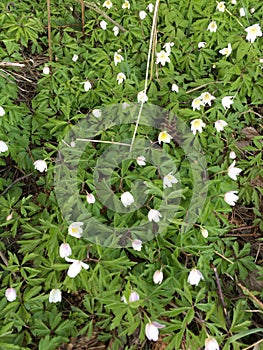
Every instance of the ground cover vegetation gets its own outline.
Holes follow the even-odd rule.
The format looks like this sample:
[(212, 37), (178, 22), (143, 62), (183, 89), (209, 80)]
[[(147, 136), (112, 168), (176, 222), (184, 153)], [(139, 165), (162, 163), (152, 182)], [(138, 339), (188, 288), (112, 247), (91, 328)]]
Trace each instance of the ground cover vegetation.
[(51, 350), (60, 349), (184, 349), (229, 350), (262, 349), (263, 319), (262, 287), (263, 173), (262, 149), (263, 99), (262, 3), (252, 0), (227, 0), (223, 2), (211, 0), (131, 1), (117, 0), (95, 1), (1, 1), (0, 6), (0, 239), (0, 350), (29, 349)]

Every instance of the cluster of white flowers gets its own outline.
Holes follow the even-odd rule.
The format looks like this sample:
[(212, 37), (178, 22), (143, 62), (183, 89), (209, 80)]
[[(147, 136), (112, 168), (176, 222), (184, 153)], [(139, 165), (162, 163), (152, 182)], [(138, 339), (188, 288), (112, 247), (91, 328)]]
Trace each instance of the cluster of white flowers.
[(170, 63), (170, 57), (169, 57), (171, 52), (171, 48), (174, 44), (173, 42), (169, 42), (165, 44), (163, 46), (165, 50), (162, 50), (156, 54), (157, 58), (156, 60), (156, 64), (161, 63), (162, 67), (163, 66), (167, 63)]

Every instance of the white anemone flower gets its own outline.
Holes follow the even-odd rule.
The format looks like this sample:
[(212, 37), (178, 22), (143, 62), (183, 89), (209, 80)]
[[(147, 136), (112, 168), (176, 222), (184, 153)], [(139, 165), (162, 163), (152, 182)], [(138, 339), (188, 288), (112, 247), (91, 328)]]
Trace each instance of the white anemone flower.
[(229, 125), (228, 124), (226, 121), (222, 120), (217, 120), (214, 124), (217, 131), (218, 132), (223, 131), (225, 126)]
[(205, 350), (219, 350), (219, 345), (215, 338), (211, 337), (208, 337), (205, 341)]
[(200, 96), (196, 98), (192, 101), (192, 105), (193, 111), (198, 110), (200, 110), (201, 106), (204, 106), (205, 104), (206, 103), (202, 100), (201, 96)]
[(207, 238), (209, 234), (207, 229), (206, 229), (202, 227), (201, 229), (201, 233), (204, 238)]
[(156, 56), (157, 56), (156, 64), (161, 63), (162, 67), (163, 66), (167, 63), (165, 62), (170, 63), (169, 53), (168, 55), (167, 51), (161, 50), (163, 51), (157, 52)]
[(225, 109), (229, 109), (232, 104), (233, 104), (233, 100), (234, 96), (226, 96), (222, 98), (222, 105), (224, 108)]
[(215, 96), (214, 96), (208, 92), (205, 92), (201, 94), (200, 98), (203, 102), (203, 103), (208, 105), (211, 106), (211, 101), (216, 99)]
[(227, 57), (232, 53), (232, 49), (231, 42), (230, 44), (229, 42), (227, 47), (220, 50), (219, 51), (220, 54)]
[(126, 207), (127, 207), (133, 204), (134, 202), (134, 198), (132, 194), (129, 192), (128, 191), (124, 192), (121, 196), (121, 201), (125, 208)]
[(207, 43), (203, 41), (198, 43), (198, 48), (200, 49), (205, 47)]
[(244, 7), (240, 8), (239, 13), (240, 13), (240, 17), (242, 17), (246, 16), (246, 12), (244, 8), (242, 8)]
[(132, 248), (136, 251), (141, 251), (142, 247), (142, 241), (138, 239), (133, 239), (131, 243), (132, 243)]
[(5, 115), (5, 111), (3, 107), (1, 105), (0, 108), (0, 117), (4, 116)]
[(47, 171), (47, 163), (43, 160), (36, 160), (33, 164), (36, 170), (37, 170), (42, 173), (42, 172)]
[(169, 56), (171, 52), (171, 48), (174, 46), (174, 42), (168, 42), (164, 44), (163, 47), (167, 53)]
[(172, 84), (172, 89), (171, 87), (172, 92), (174, 92), (178, 93), (179, 92), (179, 88), (177, 84), (173, 83), (175, 84)]
[(195, 120), (191, 121), (191, 131), (192, 131), (195, 136), (196, 134), (196, 132), (202, 133), (202, 128), (206, 127), (206, 124), (200, 119), (193, 119)]
[(15, 289), (11, 287), (12, 288), (8, 288), (5, 292), (5, 296), (8, 301), (11, 302), (16, 300), (17, 294)]
[(145, 331), (146, 337), (151, 341), (157, 341), (159, 336), (159, 329), (164, 328), (165, 326), (157, 322), (150, 322), (146, 324)]
[(49, 66), (45, 65), (43, 69), (43, 74), (47, 75), (50, 74), (50, 70)]
[(103, 4), (102, 6), (108, 8), (106, 9), (110, 9), (113, 5), (111, 1), (110, 0), (106, 0)]
[(151, 2), (147, 7), (147, 8), (150, 13), (153, 12), (154, 8), (154, 6)]
[(89, 265), (79, 260), (72, 259), (67, 257), (65, 257), (65, 260), (72, 263), (69, 268), (67, 274), (69, 277), (73, 278), (77, 276), (84, 267), (85, 270), (89, 269)]
[(138, 156), (136, 159), (138, 165), (141, 166), (145, 166), (146, 164), (146, 158), (143, 156)]
[(68, 230), (68, 234), (76, 238), (81, 238), (83, 230), (81, 227), (84, 223), (82, 222), (73, 222), (73, 223), (69, 225)]
[(172, 187), (172, 185), (178, 183), (178, 180), (170, 173), (168, 174), (165, 176), (164, 175), (163, 182), (163, 188)]
[(67, 243), (62, 243), (60, 246), (59, 251), (60, 257), (63, 258), (70, 256), (72, 254), (72, 250), (69, 244)]
[(225, 10), (225, 2), (221, 1), (223, 2), (217, 2), (217, 6), (216, 9), (220, 12), (224, 12)]
[(161, 142), (166, 143), (170, 143), (170, 142), (172, 138), (173, 137), (166, 132), (167, 131), (163, 131), (159, 133), (158, 140), (159, 144), (161, 144)]
[(199, 284), (200, 280), (204, 280), (204, 278), (202, 274), (198, 269), (195, 268), (191, 270), (188, 277), (187, 282), (192, 285), (196, 285), (197, 286)]
[(229, 191), (225, 193), (224, 197), (224, 201), (231, 206), (235, 206), (235, 205), (239, 198), (237, 194), (239, 192), (237, 191)]
[(145, 91), (140, 91), (137, 96), (138, 103), (144, 103), (148, 101), (148, 98)]
[(156, 270), (153, 275), (153, 280), (155, 284), (161, 284), (163, 280), (163, 274), (162, 270)]
[(86, 198), (86, 199), (89, 205), (90, 204), (94, 204), (96, 200), (95, 199), (94, 195), (91, 193), (87, 193)]
[(7, 145), (4, 141), (0, 141), (0, 153), (3, 153), (7, 151), (8, 150), (8, 146)]
[(157, 223), (159, 222), (161, 217), (162, 217), (161, 213), (158, 210), (154, 209), (150, 209), (150, 211), (148, 213), (148, 219), (150, 222), (155, 221), (153, 222)]
[(107, 28), (107, 22), (104, 20), (103, 19), (100, 23), (100, 27), (104, 30), (108, 29)]
[(216, 21), (211, 21), (208, 26), (207, 30), (211, 32), (216, 32), (217, 30), (217, 26)]
[[(129, 303), (136, 302), (136, 301), (140, 300), (140, 297), (138, 293), (134, 291), (131, 291), (130, 295), (129, 296)], [(126, 304), (128, 304), (127, 300), (125, 296), (122, 296), (121, 301), (122, 301)]]
[(123, 73), (121, 72), (117, 74), (117, 78), (118, 84), (124, 83), (123, 82), (125, 79), (126, 81), (126, 75)]
[(92, 90), (92, 86), (89, 80), (88, 80), (84, 82), (84, 89), (86, 92), (90, 90), (91, 88)]
[(234, 160), (232, 164), (228, 167), (228, 175), (231, 179), (236, 180), (237, 180), (237, 175), (239, 175), (242, 171), (243, 170), (237, 167), (235, 167), (236, 161)]
[(114, 55), (114, 63), (116, 67), (117, 65), (117, 64), (122, 62), (124, 59), (122, 55), (121, 55), (117, 52), (115, 52)]
[(252, 44), (256, 39), (257, 37), (261, 37), (262, 35), (262, 33), (261, 28), (259, 24), (255, 24), (253, 25), (246, 28), (245, 29), (246, 33), (247, 32), (246, 40), (250, 41)]
[(72, 58), (72, 61), (75, 62), (77, 61), (79, 56), (76, 54), (74, 54)]
[(117, 36), (118, 36), (119, 32), (119, 27), (115, 26), (113, 28), (114, 35)]
[(61, 302), (62, 298), (62, 294), (60, 290), (61, 289), (52, 289), (50, 292), (49, 297), (49, 301), (50, 303), (54, 303)]
[(230, 160), (231, 159), (235, 159), (236, 157), (236, 153), (233, 151), (231, 151), (229, 155)]
[(139, 12), (139, 17), (142, 21), (143, 20), (146, 18), (147, 14), (146, 12), (142, 10), (142, 11)]
[(93, 109), (92, 113), (94, 117), (99, 118), (101, 117), (102, 113), (101, 109)]
[(130, 2), (127, 0), (122, 4), (122, 9), (130, 9)]

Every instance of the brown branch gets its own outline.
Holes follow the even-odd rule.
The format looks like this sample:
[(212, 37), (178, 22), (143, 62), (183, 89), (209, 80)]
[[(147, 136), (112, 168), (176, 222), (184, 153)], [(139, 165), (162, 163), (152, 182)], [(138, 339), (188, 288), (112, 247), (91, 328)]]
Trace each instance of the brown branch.
[(0, 62), (0, 67), (25, 67), (25, 64), (13, 62)]
[(82, 21), (82, 33), (84, 36), (85, 30), (84, 28), (85, 24), (85, 8), (84, 1), (82, 0), (80, 0), (81, 4), (81, 11), (82, 17), (81, 15)]
[(5, 194), (7, 192), (8, 192), (9, 189), (18, 182), (32, 175), (33, 174), (31, 171), (31, 173), (18, 178), (13, 182), (0, 194), (1, 196)]
[(263, 304), (259, 299), (255, 297), (255, 295), (248, 290), (249, 289), (244, 286), (238, 281), (236, 281), (236, 283), (242, 290), (243, 294), (248, 295), (256, 304), (258, 306), (263, 310)]

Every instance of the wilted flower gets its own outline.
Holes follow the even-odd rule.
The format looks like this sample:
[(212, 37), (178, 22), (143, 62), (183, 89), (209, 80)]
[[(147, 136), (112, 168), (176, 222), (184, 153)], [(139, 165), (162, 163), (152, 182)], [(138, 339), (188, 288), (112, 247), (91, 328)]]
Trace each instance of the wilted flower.
[(138, 156), (136, 159), (138, 165), (141, 166), (145, 166), (146, 164), (145, 160), (146, 162), (146, 160), (144, 156)]
[(171, 139), (172, 139), (171, 135), (170, 135), (165, 131), (163, 131), (159, 133), (158, 140), (159, 144), (161, 144), (161, 142), (166, 143), (170, 143)]
[(175, 84), (172, 84), (172, 86), (171, 90), (174, 92), (178, 93), (179, 92), (179, 88), (177, 84), (173, 83)]
[(219, 49), (219, 53), (226, 56), (227, 57), (231, 54), (232, 50), (232, 48), (231, 43), (228, 43), (228, 47), (224, 48), (220, 50)]
[(204, 94), (203, 92), (199, 98), (203, 101), (204, 104), (209, 104), (207, 105), (211, 106), (211, 101), (216, 99), (215, 96), (214, 96), (208, 92), (204, 92)]
[(142, 10), (142, 11), (139, 12), (139, 17), (142, 21), (143, 20), (146, 18), (147, 14), (146, 12)]
[(48, 75), (50, 73), (50, 69), (48, 65), (47, 67), (46, 64), (43, 69), (43, 74)]
[(228, 167), (228, 175), (231, 179), (236, 180), (237, 180), (237, 175), (239, 175), (242, 170), (242, 169), (235, 167), (236, 161), (234, 160), (232, 164)]
[(122, 5), (122, 9), (130, 9), (130, 4), (128, 0), (126, 0)]
[(53, 289), (50, 291), (49, 298), (49, 302), (52, 303), (61, 302), (62, 298), (62, 294), (60, 290), (61, 289)]
[(151, 2), (147, 7), (147, 8), (150, 13), (153, 12), (154, 8), (154, 6)]
[(8, 301), (11, 302), (15, 300), (17, 296), (16, 291), (15, 289), (11, 287), (12, 288), (8, 288), (5, 293), (5, 296)]
[(246, 28), (245, 29), (246, 33), (247, 32), (246, 40), (250, 41), (252, 44), (256, 39), (257, 37), (261, 37), (262, 35), (262, 33), (261, 28), (259, 24), (255, 24), (253, 25)]
[(154, 283), (157, 284), (161, 284), (163, 280), (163, 274), (162, 270), (157, 270), (154, 272), (153, 279)]
[(3, 153), (7, 151), (8, 150), (8, 146), (7, 145), (4, 141), (0, 141), (0, 153)]
[(197, 110), (200, 110), (201, 106), (204, 106), (205, 104), (203, 100), (201, 98), (201, 96), (196, 98), (192, 101), (192, 107), (194, 112), (197, 108)]
[(205, 350), (219, 350), (219, 345), (217, 341), (212, 337), (208, 337), (205, 341)]
[(80, 272), (82, 268), (87, 269), (85, 270), (89, 269), (89, 265), (79, 260), (72, 259), (67, 257), (65, 257), (65, 260), (68, 262), (72, 262), (68, 270), (67, 275), (72, 278), (76, 277)]
[(202, 274), (198, 269), (195, 268), (191, 270), (188, 277), (187, 282), (192, 285), (196, 285), (197, 286), (202, 278), (203, 280), (204, 278)]
[(209, 30), (211, 32), (216, 32), (217, 30), (217, 26), (216, 21), (211, 21), (208, 26), (207, 30)]
[(132, 243), (132, 248), (136, 251), (141, 251), (142, 245), (142, 241), (138, 239), (133, 239), (131, 243)]
[(153, 209), (149, 209), (151, 210), (148, 213), (148, 218), (151, 223), (153, 221), (157, 223), (159, 222), (161, 217), (162, 217), (161, 213), (157, 210)]
[(126, 75), (123, 73), (121, 72), (117, 74), (117, 78), (118, 84), (120, 84), (126, 79)]
[(205, 42), (199, 42), (198, 45), (199, 50), (200, 49), (205, 47), (207, 43)]
[(226, 96), (222, 98), (222, 104), (224, 108), (225, 109), (231, 108), (229, 107), (233, 104), (233, 100), (234, 96)]
[(216, 127), (217, 132), (223, 131), (225, 126), (226, 126), (229, 124), (223, 120), (218, 120), (214, 123), (215, 125), (215, 129)]
[(100, 118), (102, 114), (101, 110), (99, 109), (94, 109), (92, 112), (93, 116), (97, 118)]
[[(134, 291), (131, 291), (131, 292), (129, 296), (129, 300), (130, 304), (131, 302), (135, 302), (139, 300), (140, 298), (138, 293)], [(121, 301), (122, 301), (126, 304), (127, 304), (127, 300), (125, 296), (122, 296)]]
[(148, 98), (145, 91), (140, 91), (137, 96), (137, 99), (139, 103), (144, 103), (148, 101)]
[(74, 54), (72, 58), (72, 61), (75, 62), (78, 60), (78, 55), (76, 54)]
[(4, 116), (5, 115), (5, 111), (3, 107), (1, 105), (0, 108), (0, 117)]
[(60, 257), (63, 258), (70, 256), (72, 254), (72, 250), (69, 244), (67, 243), (62, 243), (60, 246), (59, 251)]
[(129, 206), (134, 203), (134, 198), (132, 194), (129, 192), (128, 191), (124, 192), (121, 196), (121, 200), (122, 204), (126, 207)]
[(202, 128), (207, 126), (206, 125), (201, 119), (193, 119), (195, 120), (191, 121), (191, 131), (193, 132), (194, 136), (198, 130), (199, 133), (202, 133)]
[(151, 341), (157, 341), (158, 339), (159, 333), (159, 329), (164, 328), (165, 326), (157, 322), (150, 322), (146, 324), (145, 331), (146, 337)]
[(204, 238), (207, 238), (209, 234), (207, 229), (206, 229), (202, 227), (201, 229), (201, 233)]
[(220, 12), (224, 12), (225, 10), (225, 2), (217, 2), (217, 6), (216, 9)]
[(230, 205), (233, 206), (235, 206), (236, 202), (239, 198), (236, 194), (239, 192), (237, 191), (229, 191), (225, 193), (224, 198), (225, 202)]
[(244, 8), (240, 8), (239, 13), (240, 13), (240, 17), (242, 17), (246, 16), (246, 13)]
[(157, 52), (156, 56), (157, 56), (156, 64), (161, 63), (162, 66), (164, 66), (166, 62), (169, 63), (170, 63), (170, 60), (169, 55), (166, 51), (162, 50), (163, 51)]
[(110, 0), (106, 0), (103, 4), (102, 6), (108, 8), (109, 9), (113, 6), (111, 1)]
[(230, 160), (231, 159), (235, 159), (236, 157), (236, 153), (233, 151), (231, 151), (229, 155)]
[(86, 92), (90, 90), (92, 87), (92, 86), (89, 80), (88, 80), (84, 82), (84, 89)]
[(163, 47), (163, 49), (164, 47), (168, 55), (170, 55), (171, 51), (171, 47), (175, 46), (174, 45), (174, 42), (168, 42), (164, 44)]
[(91, 193), (87, 193), (86, 198), (86, 199), (89, 205), (90, 204), (94, 204), (95, 202), (95, 198), (93, 194)]
[(116, 26), (114, 26), (113, 29), (114, 34), (116, 37), (119, 33), (119, 28)]
[(106, 30), (107, 26), (107, 22), (103, 20), (100, 22), (100, 27), (104, 30)]
[(37, 170), (42, 173), (42, 172), (47, 171), (47, 165), (45, 161), (43, 160), (36, 160), (33, 164), (36, 170)]
[(73, 222), (73, 223), (69, 225), (68, 230), (68, 234), (76, 238), (81, 238), (83, 230), (81, 227), (84, 223), (82, 222)]
[(115, 52), (114, 55), (114, 62), (115, 66), (119, 63), (123, 61), (124, 59), (122, 55), (121, 55), (117, 52)]
[(168, 175), (164, 176), (163, 181), (163, 188), (172, 187), (172, 184), (174, 184), (178, 183), (178, 181), (170, 172)]

